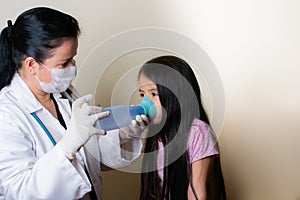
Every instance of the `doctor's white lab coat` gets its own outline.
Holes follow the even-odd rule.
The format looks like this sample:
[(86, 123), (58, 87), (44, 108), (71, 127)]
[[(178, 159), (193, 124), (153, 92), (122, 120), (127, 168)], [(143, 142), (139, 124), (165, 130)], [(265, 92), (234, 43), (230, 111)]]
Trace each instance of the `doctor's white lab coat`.
[[(129, 162), (138, 157), (142, 147), (142, 141), (139, 139), (132, 140), (130, 146), (131, 152), (127, 154), (126, 158), (121, 157), (121, 151), (118, 130), (112, 131), (105, 136), (93, 136), (84, 147), (76, 155), (77, 159), (72, 162), (68, 160), (58, 145), (54, 146), (40, 125), (33, 117), (31, 113), (35, 113), (44, 124), (49, 131), (56, 142), (62, 138), (66, 131), (56, 118), (38, 102), (25, 83), (16, 72), (10, 85), (2, 89), (0, 93), (0, 199), (30, 200), (37, 199), (51, 199), (55, 200), (59, 199), (63, 200), (80, 199), (91, 190), (91, 184), (84, 170), (84, 164), (89, 172), (90, 178), (94, 186), (98, 199), (102, 199), (101, 172), (99, 160), (106, 165), (112, 168), (116, 168), (123, 167), (131, 163)], [(71, 115), (71, 110), (70, 105), (67, 99), (62, 98), (61, 93), (53, 94), (64, 120), (67, 125)]]

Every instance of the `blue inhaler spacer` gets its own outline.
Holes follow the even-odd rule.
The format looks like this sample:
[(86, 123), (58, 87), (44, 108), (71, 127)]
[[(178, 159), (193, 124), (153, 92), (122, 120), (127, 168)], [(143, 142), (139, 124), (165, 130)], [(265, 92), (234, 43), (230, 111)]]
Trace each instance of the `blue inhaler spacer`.
[(106, 118), (100, 119), (95, 122), (94, 127), (104, 130), (108, 131), (109, 130), (118, 129), (122, 127), (128, 126), (132, 122), (130, 121), (135, 120), (136, 115), (141, 115), (143, 114), (147, 116), (152, 120), (155, 118), (157, 113), (156, 108), (153, 102), (149, 97), (145, 96), (144, 97), (141, 104), (136, 106), (124, 106), (126, 105), (107, 107), (102, 110), (105, 111), (109, 111), (110, 115)]

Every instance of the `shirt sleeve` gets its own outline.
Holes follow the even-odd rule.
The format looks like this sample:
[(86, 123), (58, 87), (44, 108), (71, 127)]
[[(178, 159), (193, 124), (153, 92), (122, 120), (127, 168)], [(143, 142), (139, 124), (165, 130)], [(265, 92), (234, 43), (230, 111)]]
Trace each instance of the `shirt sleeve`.
[(115, 130), (108, 131), (107, 135), (99, 137), (99, 142), (101, 158), (101, 162), (107, 166), (111, 168), (118, 168), (125, 167), (131, 164), (131, 162), (140, 156), (141, 154), (142, 146), (143, 148), (142, 140), (138, 138), (127, 142), (123, 145), (120, 144), (119, 129)]
[(210, 156), (219, 154), (219, 150), (214, 132), (213, 131), (209, 125), (201, 121), (198, 121), (200, 122), (192, 125), (189, 137), (188, 144), (188, 148), (190, 159), (190, 163), (192, 163), (199, 160)]

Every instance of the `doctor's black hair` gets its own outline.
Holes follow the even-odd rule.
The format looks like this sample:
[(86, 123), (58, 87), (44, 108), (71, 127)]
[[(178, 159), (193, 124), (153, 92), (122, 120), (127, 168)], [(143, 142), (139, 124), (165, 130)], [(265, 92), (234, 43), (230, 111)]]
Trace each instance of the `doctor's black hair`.
[(77, 20), (71, 16), (55, 9), (44, 7), (37, 7), (28, 10), (20, 14), (17, 18), (14, 24), (9, 20), (7, 23), (8, 26), (3, 29), (0, 36), (0, 89), (10, 84), (15, 73), (22, 65), (22, 61), (29, 56), (35, 58), (37, 62), (41, 63), (46, 59), (50, 57), (53, 50), (61, 45), (65, 38), (73, 37), (77, 39), (80, 34), (80, 29)]

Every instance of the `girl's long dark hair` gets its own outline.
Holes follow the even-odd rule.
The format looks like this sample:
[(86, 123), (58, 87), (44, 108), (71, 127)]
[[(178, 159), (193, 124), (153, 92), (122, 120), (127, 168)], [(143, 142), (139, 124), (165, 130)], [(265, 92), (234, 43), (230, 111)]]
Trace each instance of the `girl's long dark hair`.
[[(188, 189), (190, 183), (193, 189), (191, 178), (191, 166), (187, 149), (187, 142), (190, 129), (193, 119), (197, 118), (209, 124), (209, 120), (201, 102), (201, 95), (199, 85), (192, 69), (184, 60), (174, 56), (163, 56), (153, 59), (144, 64), (139, 73), (139, 77), (142, 73), (152, 81), (157, 84), (158, 92), (161, 104), (164, 109), (163, 116), (164, 125), (159, 130), (157, 134), (150, 133), (159, 129), (154, 125), (151, 125), (149, 132), (152, 136), (147, 138), (145, 146), (145, 155), (143, 159), (143, 164), (141, 178), (141, 185), (140, 200), (161, 200), (159, 199), (183, 200), (187, 199)], [(207, 188), (207, 199), (212, 200), (226, 199), (225, 189), (219, 156), (213, 158), (212, 166), (208, 175)], [(164, 178), (162, 184), (156, 170), (157, 160), (157, 154), (152, 152), (158, 151), (158, 140), (160, 139), (164, 146)]]
[(10, 84), (13, 77), (17, 69), (18, 69), (22, 66), (22, 62), (27, 56), (31, 56), (41, 63), (47, 58), (51, 57), (51, 52), (54, 48), (59, 47), (65, 38), (72, 37), (76, 38), (80, 35), (80, 30), (76, 19), (69, 15), (53, 9), (44, 7), (36, 7), (38, 8), (33, 8), (24, 12), (18, 16), (14, 24), (9, 19), (8, 26), (3, 29), (0, 36), (0, 90), (4, 87)]

